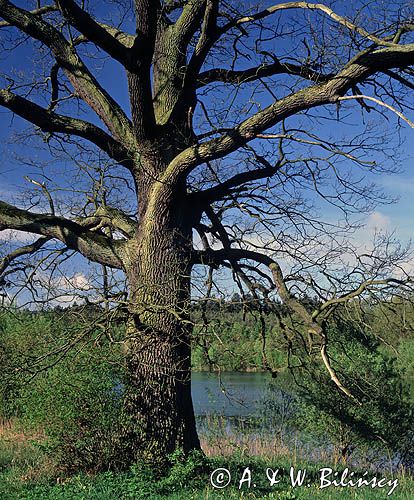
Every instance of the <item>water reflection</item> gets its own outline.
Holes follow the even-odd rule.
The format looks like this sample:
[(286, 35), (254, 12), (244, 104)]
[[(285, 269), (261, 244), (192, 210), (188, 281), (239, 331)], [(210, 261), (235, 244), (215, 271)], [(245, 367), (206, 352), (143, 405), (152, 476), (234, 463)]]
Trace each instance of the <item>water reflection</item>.
[[(244, 450), (249, 453), (277, 456), (286, 455), (323, 462), (330, 463), (334, 460), (337, 452), (327, 436), (315, 438), (297, 426), (295, 419), (295, 400), (292, 394), (276, 387), (267, 373), (250, 373), (226, 372), (221, 374), (195, 371), (192, 375), (192, 394), (198, 430), (205, 443), (215, 443), (215, 452), (218, 448), (229, 455), (236, 450)], [(393, 468), (399, 464), (399, 456), (366, 447), (353, 453), (346, 464), (364, 468), (384, 469)]]
[(249, 373), (227, 372), (218, 377), (218, 373), (199, 372), (192, 373), (192, 395), (195, 412), (197, 416), (220, 415), (227, 417), (256, 417), (260, 416), (267, 384), (269, 380), (269, 375), (262, 373)]

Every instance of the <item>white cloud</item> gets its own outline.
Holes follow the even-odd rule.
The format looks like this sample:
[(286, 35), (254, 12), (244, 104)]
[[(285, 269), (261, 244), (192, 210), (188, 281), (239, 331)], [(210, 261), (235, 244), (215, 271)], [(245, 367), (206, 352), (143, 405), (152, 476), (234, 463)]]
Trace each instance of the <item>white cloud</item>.
[(68, 276), (62, 275), (62, 276), (53, 278), (50, 284), (53, 290), (55, 298), (52, 302), (60, 305), (69, 306), (77, 302), (82, 302), (84, 296), (89, 294), (94, 288), (86, 275), (82, 273), (77, 273), (72, 276)]
[(388, 176), (381, 180), (381, 184), (386, 188), (395, 193), (403, 195), (411, 195), (414, 191), (414, 178), (406, 177), (407, 178), (401, 177), (393, 177)]
[(75, 290), (88, 291), (93, 288), (88, 278), (82, 273), (77, 273), (72, 276), (68, 277), (69, 276), (62, 276), (58, 277), (53, 280), (53, 285), (62, 290)]
[(369, 215), (366, 227), (371, 232), (380, 231), (382, 232), (387, 230), (390, 226), (391, 221), (389, 217), (385, 215), (378, 211), (375, 211)]
[(33, 242), (38, 236), (31, 233), (16, 230), (6, 229), (0, 232), (0, 242), (5, 242), (13, 244), (27, 244)]
[(85, 274), (79, 272), (70, 276), (64, 275), (56, 276), (51, 278), (47, 273), (38, 273), (37, 278), (41, 283), (48, 298), (49, 304), (52, 306), (58, 306), (68, 307), (74, 304), (75, 302), (82, 303), (86, 294), (90, 300), (94, 300), (95, 294), (93, 292), (94, 288), (90, 280)]
[(401, 263), (395, 268), (393, 273), (393, 277), (398, 279), (405, 280), (409, 276), (412, 278), (414, 274), (414, 257), (410, 257), (407, 261)]
[[(367, 218), (364, 225), (354, 233), (354, 234), (350, 239), (352, 246), (357, 254), (367, 253), (371, 253), (374, 248), (375, 235), (379, 233), (384, 234), (389, 233), (392, 228), (390, 217), (378, 211), (373, 211)], [(351, 252), (344, 252), (343, 259), (351, 265), (355, 265), (355, 255), (353, 251)]]

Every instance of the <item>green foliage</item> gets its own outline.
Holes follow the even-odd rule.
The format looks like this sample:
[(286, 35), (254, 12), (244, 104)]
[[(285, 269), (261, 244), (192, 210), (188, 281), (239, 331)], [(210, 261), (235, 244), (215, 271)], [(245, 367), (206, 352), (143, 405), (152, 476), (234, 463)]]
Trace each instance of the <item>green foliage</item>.
[[(226, 309), (212, 313), (208, 318), (208, 326), (196, 326), (194, 334), (194, 344), (192, 356), (192, 364), (194, 369), (199, 370), (220, 369), (224, 371), (251, 371), (263, 369), (263, 345), (262, 326), (257, 311), (246, 314), (239, 310), (232, 311), (230, 304)], [(272, 334), (277, 320), (273, 315), (267, 315), (265, 319), (266, 325), (266, 355), (268, 362), (274, 366), (282, 365), (285, 354), (281, 351), (278, 337)], [(201, 320), (195, 314), (195, 320), (197, 324)]]
[(397, 363), (398, 367), (402, 374), (403, 379), (410, 389), (410, 399), (414, 401), (414, 339), (406, 338), (402, 339), (398, 348), (398, 356)]
[[(306, 469), (310, 486), (296, 488), (292, 488), (288, 475), (288, 471), (291, 465), (289, 459), (271, 462), (255, 457), (218, 457), (205, 459), (191, 455), (186, 461), (179, 453), (174, 457), (169, 457), (172, 461), (177, 460), (169, 474), (161, 478), (155, 478), (150, 467), (137, 464), (129, 471), (120, 473), (108, 472), (91, 475), (80, 474), (67, 479), (58, 484), (47, 481), (22, 481), (17, 477), (0, 476), (0, 499), (5, 500), (117, 500), (144, 499), (159, 500), (163, 499), (176, 500), (187, 500), (216, 499), (237, 500), (245, 498), (266, 500), (293, 500), (297, 499), (312, 500), (316, 498), (338, 500), (361, 498), (368, 500), (383, 498), (387, 495), (383, 490), (368, 488), (354, 490), (339, 488), (320, 490), (318, 486), (319, 468), (330, 464), (321, 464), (297, 463), (295, 469)], [(233, 479), (227, 487), (221, 490), (213, 488), (210, 483), (210, 472), (223, 467), (230, 471)], [(399, 475), (399, 484), (392, 498), (411, 500), (414, 494), (414, 483), (411, 477)], [(246, 466), (250, 468), (256, 485), (249, 488), (245, 485), (239, 490), (239, 481)], [(281, 482), (271, 487), (265, 473), (267, 467), (282, 470)]]
[(369, 443), (370, 447), (376, 446), (404, 452), (410, 445), (409, 439), (413, 429), (414, 404), (409, 395), (409, 387), (404, 381), (403, 374), (395, 359), (386, 354), (378, 342), (353, 323), (336, 321), (331, 324), (328, 331), (329, 351), (333, 366), (342, 382), (351, 392), (357, 401), (344, 396), (329, 378), (325, 370), (321, 365), (311, 364), (307, 365), (300, 375), (300, 383), (297, 392), (299, 401), (298, 410), (298, 422), (301, 427), (319, 437), (328, 437), (336, 446), (343, 459), (350, 453), (355, 446)]
[(25, 430), (43, 430), (45, 438), (37, 445), (54, 458), (57, 465), (72, 470), (102, 470), (117, 466), (117, 430), (120, 402), (115, 386), (120, 377), (119, 354), (108, 347), (102, 337), (98, 342), (92, 332), (71, 349), (67, 348), (76, 337), (80, 337), (84, 331), (83, 325), (69, 325), (51, 313), (47, 315), (39, 314), (22, 313), (3, 317), (0, 341), (1, 351), (6, 360), (5, 373), (0, 382), (0, 389), (3, 395), (1, 411), (3, 418), (17, 417)]
[[(38, 449), (54, 457), (55, 462), (72, 473), (80, 470), (97, 471), (115, 469), (121, 466), (118, 438), (120, 396), (116, 390), (116, 381), (122, 379), (121, 354), (94, 325), (95, 315), (84, 318), (77, 313), (69, 316), (67, 312), (30, 313), (26, 312), (3, 314), (0, 319), (0, 361), (2, 365), (0, 415), (5, 419), (16, 417), (26, 430), (41, 430), (47, 437), (37, 442)], [(377, 444), (378, 448), (385, 445), (405, 455), (406, 463), (410, 458), (410, 439), (413, 435), (413, 363), (414, 345), (411, 333), (406, 329), (397, 346), (400, 356), (396, 359), (391, 350), (377, 340), (368, 329), (358, 327), (355, 321), (331, 321), (328, 331), (329, 355), (340, 379), (363, 405), (356, 404), (344, 396), (330, 380), (322, 363), (313, 361), (304, 351), (302, 359), (291, 357), (292, 364), (304, 362), (302, 372), (296, 374), (300, 385), (292, 402), (293, 380), (284, 372), (274, 380), (278, 392), (278, 399), (267, 398), (262, 424), (276, 431), (295, 426), (320, 439), (328, 440), (336, 446), (339, 457), (347, 458), (354, 447)], [(215, 311), (206, 330), (195, 332), (196, 347), (193, 362), (197, 368), (207, 367), (210, 359), (214, 366), (232, 370), (249, 370), (263, 366), (261, 324), (254, 310), (247, 315), (237, 308), (233, 311)], [(162, 480), (159, 488), (172, 491), (182, 477), (184, 485), (199, 465), (196, 459), (188, 461), (179, 455), (171, 458), (171, 474)], [(275, 367), (283, 365), (286, 353), (280, 344), (276, 319), (271, 313), (265, 319), (268, 332), (266, 350), (269, 363)], [(379, 311), (372, 307), (369, 324), (376, 334), (387, 340), (386, 325)], [(131, 478), (131, 489), (143, 489), (143, 477), (148, 473), (148, 483), (154, 483), (157, 475), (141, 465), (142, 471)], [(412, 312), (406, 310), (404, 322), (395, 328), (405, 328)], [(10, 453), (6, 449), (3, 468), (10, 462)], [(280, 387), (287, 390), (281, 398)]]
[(199, 487), (200, 478), (207, 465), (206, 459), (201, 452), (192, 452), (186, 457), (182, 450), (177, 450), (167, 458), (170, 465), (166, 470), (166, 474), (159, 476), (158, 472), (147, 462), (140, 462), (134, 465), (131, 469), (132, 474), (127, 483), (127, 487), (125, 493), (127, 498), (154, 498), (158, 496), (165, 497), (174, 492), (179, 492), (185, 490), (190, 491)]

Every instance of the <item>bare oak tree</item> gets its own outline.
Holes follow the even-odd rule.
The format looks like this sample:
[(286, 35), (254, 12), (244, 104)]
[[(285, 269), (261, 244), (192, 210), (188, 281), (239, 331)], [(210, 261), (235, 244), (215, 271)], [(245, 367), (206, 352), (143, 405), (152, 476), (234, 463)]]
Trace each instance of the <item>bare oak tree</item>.
[[(190, 389), (191, 277), (198, 265), (208, 268), (210, 291), (214, 271), (224, 265), (243, 289), (266, 298), (273, 290), (309, 336), (303, 340), (310, 353), (316, 350), (338, 390), (355, 400), (332, 366), (323, 323), (336, 306), (380, 287), (387, 290), (408, 284), (405, 274), (393, 275), (389, 262), (398, 265), (406, 253), (382, 254), (373, 252), (366, 258), (344, 250), (343, 235), (352, 228), (350, 213), (371, 209), (379, 193), (351, 175), (344, 165), (371, 172), (392, 170), (386, 160), (383, 166), (368, 157), (373, 148), (387, 156), (384, 140), (370, 122), (363, 126), (367, 113), (388, 114), (405, 125), (414, 126), (405, 113), (410, 107), (414, 58), (413, 19), (408, 5), (398, 4), (388, 12), (370, 12), (369, 6), (345, 5), (334, 11), (328, 5), (299, 2), (245, 6), (243, 2), (212, 0), (163, 1), (106, 2), (94, 10), (89, 2), (58, 0), (54, 5), (28, 1), (25, 9), (6, 0), (0, 0), (3, 54), (10, 58), (22, 43), (43, 58), (41, 68), (23, 82), (13, 74), (2, 75), (1, 105), (41, 130), (52, 156), (57, 150), (75, 164), (91, 148), (100, 152), (98, 170), (103, 180), (122, 187), (134, 207), (129, 210), (120, 198), (111, 204), (111, 195), (82, 192), (85, 204), (77, 212), (58, 208), (45, 183), (31, 179), (48, 202), (47, 214), (0, 201), (0, 230), (21, 230), (38, 235), (37, 241), (14, 249), (0, 260), (0, 284), (12, 279), (22, 257), (35, 255), (56, 240), (61, 252), (78, 252), (90, 261), (125, 273), (129, 291), (126, 350), (127, 380), (124, 405), (124, 450), (129, 459), (162, 457), (181, 446), (186, 452), (199, 447)], [(105, 88), (109, 78), (97, 78), (103, 60), (121, 86), (127, 85), (131, 109), (125, 110)], [(345, 214), (344, 227), (320, 220), (311, 206), (317, 197)], [(346, 113), (361, 125), (353, 139), (342, 139), (329, 128), (338, 128)], [(302, 285), (314, 291), (322, 304), (311, 314), (297, 297)], [(287, 258), (294, 264), (288, 277), (282, 273)], [(346, 252), (353, 265), (343, 261), (343, 274), (337, 264)], [(307, 204), (303, 193), (312, 193)]]

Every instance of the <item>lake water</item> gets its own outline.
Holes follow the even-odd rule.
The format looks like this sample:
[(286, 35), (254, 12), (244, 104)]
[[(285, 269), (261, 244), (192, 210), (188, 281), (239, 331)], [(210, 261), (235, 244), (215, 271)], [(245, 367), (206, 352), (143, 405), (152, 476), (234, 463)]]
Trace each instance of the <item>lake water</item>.
[(326, 452), (332, 454), (332, 445), (329, 441), (317, 442), (310, 440), (308, 436), (298, 429), (289, 425), (290, 417), (294, 415), (294, 406), (288, 402), (293, 399), (285, 392), (282, 398), (282, 391), (274, 388), (269, 392), (269, 383), (272, 379), (268, 373), (253, 373), (226, 372), (221, 374), (204, 372), (192, 372), (192, 395), (198, 430), (201, 435), (218, 437), (231, 436), (233, 440), (239, 438), (253, 439), (259, 436), (266, 437), (271, 442), (272, 437), (280, 436), (285, 446), (292, 450), (299, 446), (302, 458), (320, 461), (326, 456)]
[[(300, 447), (304, 457), (319, 460), (334, 448), (328, 439), (313, 440), (299, 429), (290, 426), (290, 420), (295, 412), (293, 396), (273, 386), (269, 391), (270, 383), (272, 379), (268, 373), (254, 373), (226, 372), (221, 374), (204, 372), (192, 372), (192, 395), (198, 430), (202, 434), (211, 431), (211, 423), (216, 422), (213, 426), (216, 432), (223, 433), (238, 434), (238, 431), (247, 432), (252, 436), (257, 432), (264, 432), (271, 436), (276, 432), (283, 437), (285, 444)], [(358, 466), (371, 467), (387, 470), (394, 465), (399, 465), (399, 454), (384, 455), (366, 450), (362, 456), (355, 452), (350, 463)]]
[(229, 372), (222, 373), (220, 377), (217, 373), (199, 372), (192, 372), (192, 393), (194, 408), (196, 416), (201, 417), (216, 415), (227, 417), (259, 417), (270, 376), (266, 373), (251, 373)]

